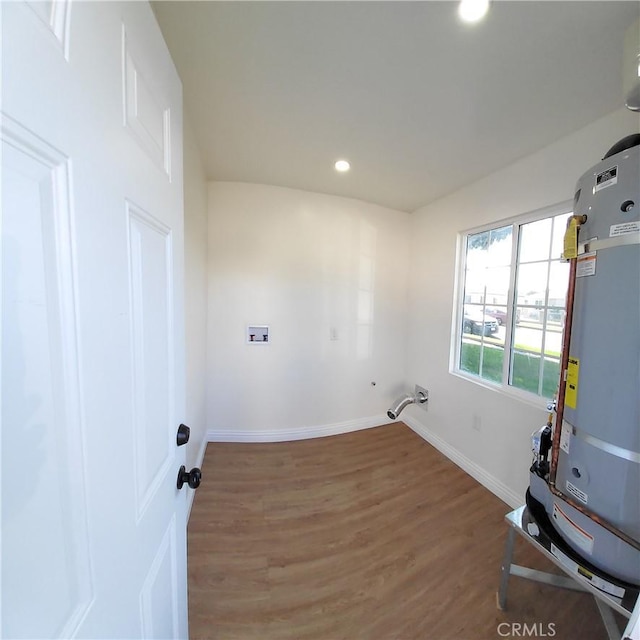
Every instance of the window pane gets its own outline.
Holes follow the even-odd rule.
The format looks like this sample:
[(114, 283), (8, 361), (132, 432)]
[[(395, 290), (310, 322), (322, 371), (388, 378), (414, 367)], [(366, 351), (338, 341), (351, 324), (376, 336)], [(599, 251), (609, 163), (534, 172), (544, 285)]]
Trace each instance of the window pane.
[(512, 225), (497, 229), (469, 235), (467, 239), (467, 250), (466, 263), (467, 269), (487, 268), (493, 266), (505, 266), (510, 265), (511, 259)]
[(497, 318), (485, 311), (485, 304), (497, 305), (502, 313), (502, 317), (506, 317), (506, 305), (508, 297), (511, 272), (512, 244), (512, 224), (489, 231), (468, 235), (467, 244), (463, 310), (459, 369), (494, 382), (502, 382), (503, 371), (505, 328), (500, 325)]
[(564, 308), (550, 308), (547, 312), (547, 332), (555, 332), (561, 335), (563, 330), (566, 312), (565, 312)]
[[(504, 326), (507, 322), (507, 306), (489, 306), (489, 304), (486, 308), (485, 313), (493, 317), (497, 320), (499, 326)], [(504, 341), (504, 336), (502, 336), (502, 340)]]
[(485, 286), (485, 269), (476, 269), (474, 270), (468, 270), (466, 275), (465, 290), (465, 294), (464, 303), (478, 303), (482, 304), (484, 302)]
[(538, 389), (543, 332), (541, 323), (529, 322), (517, 326), (514, 331), (513, 348), (513, 355), (511, 365), (511, 385), (538, 394)]
[(464, 296), (464, 303), (483, 304), (489, 295), (489, 302), (505, 304), (509, 286), (511, 252), (512, 240), (512, 227), (508, 226), (493, 230), (467, 236), (467, 245)]
[(463, 306), (462, 340), (460, 355), (460, 369), (494, 382), (502, 382), (502, 369), (504, 357), (504, 328), (501, 328), (496, 318), (486, 312), (483, 304), (467, 304)]
[(490, 241), (487, 264), (488, 267), (508, 266), (511, 264), (512, 252), (512, 225), (492, 230), (490, 234)]
[(499, 347), (488, 344), (485, 344), (483, 351), (482, 366), (480, 376), (485, 379), (495, 382), (501, 382), (503, 375), (504, 347)]
[(511, 376), (511, 385), (518, 388), (538, 395), (540, 361), (540, 357), (531, 353), (514, 350), (513, 354)]
[(484, 305), (469, 304), (464, 306), (463, 313), (463, 333), (468, 333), (472, 335), (491, 337), (498, 333), (499, 325), (496, 319), (492, 316), (484, 312)]
[(567, 219), (571, 216), (571, 212), (554, 217), (551, 259), (559, 259), (562, 255), (564, 248), (564, 237), (567, 224)]
[(473, 266), (472, 263), (475, 258), (481, 254), (480, 252), (489, 246), (490, 234), (489, 230), (481, 233), (467, 235), (467, 266)]
[(548, 262), (523, 265), (518, 266), (518, 271), (516, 288), (518, 305), (529, 305), (542, 306), (545, 304), (547, 284)]
[(491, 343), (491, 341), (469, 334), (465, 334), (461, 345), (459, 366), (460, 370), (473, 374), (490, 381), (500, 383), (503, 376), (504, 347)]
[(493, 267), (486, 270), (486, 291), (485, 300), (486, 304), (493, 305), (498, 304), (502, 305), (506, 304), (509, 290), (510, 267)]
[(477, 375), (479, 375), (480, 367), (480, 345), (463, 339), (460, 354), (460, 362), (459, 364), (460, 370)]
[[(460, 318), (460, 325), (456, 334), (459, 341), (459, 370), (495, 383), (514, 386), (537, 395), (552, 397), (557, 388), (569, 265), (560, 259), (567, 219), (571, 214), (564, 213), (517, 226), (511, 225), (467, 235)], [(512, 263), (514, 238), (519, 246), (516, 264)], [(511, 350), (505, 362), (505, 349), (507, 340)], [(513, 307), (508, 307), (511, 294)], [(508, 380), (503, 377), (508, 370)]]
[(521, 307), (517, 307), (516, 312), (516, 325), (527, 325), (529, 326), (534, 325), (538, 327), (542, 325), (544, 314), (544, 307), (531, 307), (523, 306)]
[(542, 346), (542, 337), (543, 335), (541, 323), (532, 323), (534, 322), (517, 325), (514, 331), (514, 348), (524, 351), (540, 354)]
[(561, 325), (556, 324), (548, 325), (548, 326), (545, 332), (545, 343), (544, 350), (545, 356), (559, 358), (561, 354), (562, 346), (562, 334)]
[(543, 362), (543, 374), (542, 395), (548, 398), (552, 398), (557, 396), (560, 373), (560, 359), (546, 356)]
[(565, 305), (569, 275), (569, 263), (556, 261), (551, 263), (549, 279), (549, 298), (548, 302), (549, 306), (553, 306), (564, 307)]
[(520, 225), (520, 241), (518, 259), (520, 263), (536, 261), (549, 259), (551, 243), (552, 219), (548, 218), (527, 224)]

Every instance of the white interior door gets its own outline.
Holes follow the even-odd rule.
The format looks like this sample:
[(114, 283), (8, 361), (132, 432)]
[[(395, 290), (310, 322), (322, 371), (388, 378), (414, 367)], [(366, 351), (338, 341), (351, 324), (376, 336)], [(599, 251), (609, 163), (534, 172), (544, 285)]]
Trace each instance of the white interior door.
[(0, 2), (2, 14), (2, 364), (1, 376), (2, 458), (2, 636), (6, 638), (98, 637), (107, 638), (187, 637), (185, 517), (187, 487), (178, 492), (175, 481), (185, 453), (176, 446), (176, 431), (184, 413), (183, 314), (182, 100), (179, 80), (149, 5), (141, 2)]

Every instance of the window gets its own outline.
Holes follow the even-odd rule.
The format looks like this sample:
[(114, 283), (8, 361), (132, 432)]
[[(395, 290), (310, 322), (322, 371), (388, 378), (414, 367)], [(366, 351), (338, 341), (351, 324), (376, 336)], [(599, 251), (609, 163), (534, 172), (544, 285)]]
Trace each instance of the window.
[(569, 266), (561, 258), (565, 228), (571, 211), (568, 204), (494, 226), (470, 231), (461, 235), (461, 271), (456, 328), (454, 333), (455, 373), (520, 393), (524, 392), (547, 398), (555, 396), (559, 378), (561, 349)]

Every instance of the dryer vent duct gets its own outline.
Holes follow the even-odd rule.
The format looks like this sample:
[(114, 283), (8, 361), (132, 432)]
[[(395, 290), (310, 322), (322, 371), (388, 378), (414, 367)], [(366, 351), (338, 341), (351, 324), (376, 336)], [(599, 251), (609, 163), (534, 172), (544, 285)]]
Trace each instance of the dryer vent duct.
[(416, 388), (414, 394), (406, 394), (397, 399), (392, 406), (387, 412), (387, 416), (392, 420), (396, 420), (402, 411), (410, 404), (422, 404), (428, 402), (428, 391), (416, 385)]

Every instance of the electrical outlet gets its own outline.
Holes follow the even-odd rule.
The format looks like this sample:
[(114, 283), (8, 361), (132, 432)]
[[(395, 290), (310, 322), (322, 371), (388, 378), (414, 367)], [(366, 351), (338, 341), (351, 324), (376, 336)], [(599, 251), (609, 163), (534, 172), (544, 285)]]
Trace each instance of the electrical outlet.
[(478, 414), (474, 414), (472, 418), (472, 426), (473, 430), (475, 430), (479, 432), (481, 431), (481, 419), (479, 415)]

